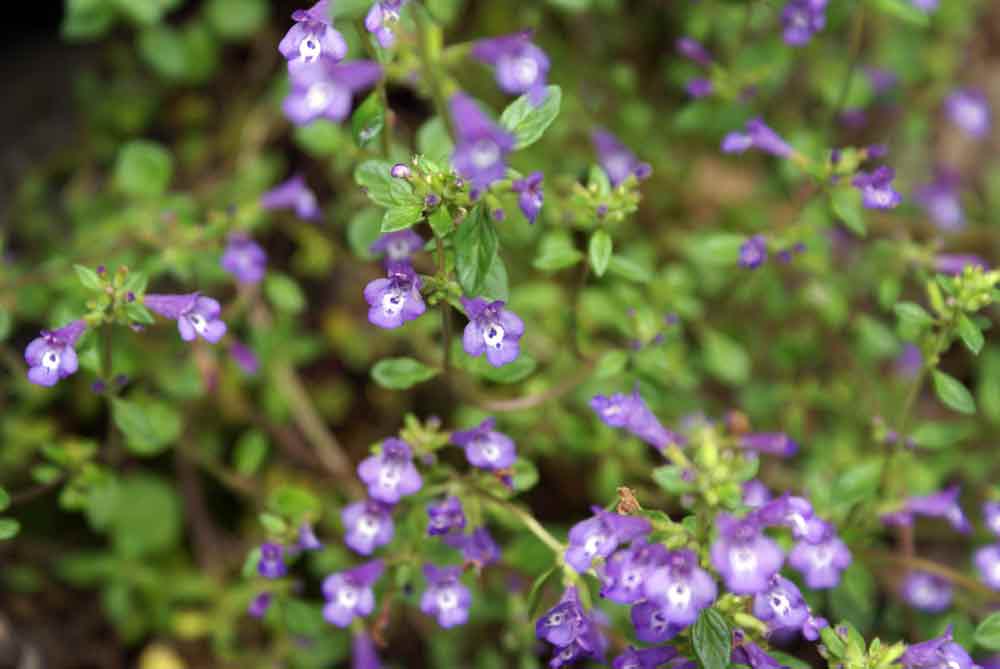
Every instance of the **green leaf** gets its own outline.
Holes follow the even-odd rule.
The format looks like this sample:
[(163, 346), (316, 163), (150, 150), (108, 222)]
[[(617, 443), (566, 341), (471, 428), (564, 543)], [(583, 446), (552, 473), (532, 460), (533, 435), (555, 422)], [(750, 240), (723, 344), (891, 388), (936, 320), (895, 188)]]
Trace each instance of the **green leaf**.
[(306, 299), (304, 294), (296, 281), (288, 275), (276, 272), (268, 272), (264, 285), (264, 289), (269, 301), (280, 311), (295, 314), (302, 312), (306, 305)]
[(960, 381), (945, 373), (938, 370), (933, 370), (932, 375), (934, 388), (938, 397), (945, 405), (954, 410), (966, 414), (974, 414), (976, 409), (974, 400), (971, 394)]
[(404, 205), (394, 206), (386, 210), (381, 223), (380, 232), (385, 233), (406, 229), (420, 222), (423, 216), (423, 207), (421, 203), (411, 203)]
[(512, 472), (512, 481), (514, 490), (521, 492), (527, 491), (535, 486), (538, 482), (540, 478), (538, 470), (533, 461), (518, 457), (511, 468)]
[(952, 447), (975, 434), (976, 428), (975, 423), (965, 422), (924, 422), (914, 428), (910, 435), (919, 447), (933, 450), (944, 449)]
[(14, 538), (20, 532), (20, 523), (16, 519), (6, 518), (0, 518), (0, 541)]
[(746, 239), (743, 235), (727, 233), (709, 233), (690, 238), (684, 242), (684, 253), (696, 264), (714, 268), (736, 265), (739, 259), (739, 250)]
[(514, 361), (499, 367), (494, 367), (486, 360), (485, 356), (470, 359), (467, 363), (470, 372), (495, 383), (508, 384), (518, 383), (528, 377), (536, 369), (537, 364), (534, 358), (522, 352)]
[(368, 207), (358, 212), (349, 222), (347, 233), (349, 245), (354, 254), (363, 259), (367, 260), (373, 258), (370, 248), (381, 236), (380, 227), (383, 214), (378, 208)]
[(629, 355), (625, 351), (617, 350), (611, 350), (604, 354), (599, 360), (595, 369), (594, 376), (598, 379), (605, 379), (616, 376), (624, 371), (629, 361)]
[(115, 187), (124, 194), (137, 197), (156, 197), (166, 192), (173, 173), (173, 160), (169, 152), (160, 144), (145, 140), (133, 140), (123, 146), (119, 152), (112, 176)]
[(928, 13), (918, 9), (908, 0), (874, 0), (874, 5), (879, 11), (907, 22), (913, 25), (923, 27), (928, 26), (930, 21)]
[(545, 586), (553, 577), (561, 572), (560, 565), (556, 562), (547, 570), (538, 576), (533, 583), (527, 598), (528, 617), (533, 620), (538, 611), (541, 601), (541, 597), (544, 592)]
[(363, 147), (375, 140), (384, 129), (385, 113), (378, 96), (374, 91), (358, 106), (351, 119), (352, 133), (357, 146)]
[(107, 32), (113, 23), (115, 16), (113, 8), (106, 0), (65, 0), (65, 10), (61, 30), (62, 37), (68, 40), (86, 40), (98, 38)]
[(830, 593), (830, 601), (831, 613), (839, 619), (849, 619), (859, 628), (863, 631), (869, 630), (874, 622), (876, 595), (876, 585), (874, 577), (861, 562), (855, 561), (844, 572), (838, 585)]
[(538, 255), (533, 262), (533, 267), (545, 272), (554, 272), (575, 265), (583, 258), (583, 254), (573, 246), (572, 241), (568, 235), (561, 233), (555, 233), (544, 236), (539, 245)]
[(422, 204), (420, 197), (416, 195), (408, 182), (404, 179), (398, 179), (391, 176), (391, 169), (394, 163), (381, 160), (369, 160), (360, 164), (356, 169), (354, 175), (355, 181), (366, 190), (368, 197), (377, 204), (388, 208), (401, 205)]
[(148, 475), (138, 475), (121, 481), (115, 489), (113, 506), (109, 514), (109, 530), (118, 553), (133, 557), (164, 552), (176, 546), (181, 536), (181, 503), (172, 487), (160, 478)]
[(321, 507), (320, 502), (312, 492), (303, 487), (291, 485), (284, 485), (274, 490), (268, 498), (267, 507), (270, 511), (286, 519), (291, 525), (296, 527), (304, 521), (314, 517), (319, 514)]
[(293, 135), (295, 143), (312, 156), (320, 158), (332, 156), (345, 149), (349, 148), (350, 141), (347, 135), (347, 131), (340, 125), (326, 119), (318, 119), (304, 126), (299, 126), (294, 129)]
[(180, 437), (182, 426), (181, 416), (170, 405), (160, 401), (149, 401), (139, 402), (115, 397), (112, 401), (112, 415), (114, 423), (126, 437), (126, 445), (132, 452), (142, 456), (150, 456), (158, 454)]
[(692, 628), (691, 633), (691, 641), (696, 656), (702, 669), (726, 669), (729, 664), (731, 645), (731, 635), (728, 625), (720, 613), (710, 607), (702, 610)]
[(749, 355), (739, 342), (715, 330), (705, 330), (702, 345), (703, 362), (708, 372), (721, 381), (730, 385), (737, 386), (744, 384), (749, 378), (751, 366)]
[(217, 35), (227, 40), (243, 40), (251, 37), (261, 29), (268, 19), (270, 13), (268, 0), (209, 0), (204, 9), (206, 19), (209, 26)]
[(766, 652), (777, 661), (779, 664), (790, 669), (811, 669), (813, 665), (787, 653), (771, 649)]
[(522, 149), (538, 141), (557, 116), (560, 110), (562, 94), (559, 86), (546, 86), (545, 99), (538, 107), (532, 105), (527, 94), (523, 95), (510, 104), (502, 113), (500, 119), (500, 125), (513, 133), (517, 139), (516, 149)]
[(404, 390), (430, 379), (438, 374), (438, 370), (426, 366), (417, 360), (407, 357), (389, 358), (380, 360), (371, 368), (371, 376), (380, 386), (396, 390)]
[(917, 304), (912, 302), (901, 302), (894, 305), (893, 309), (902, 324), (906, 327), (910, 327), (919, 330), (933, 324), (935, 320), (924, 308)]
[(957, 332), (964, 344), (973, 354), (978, 355), (981, 350), (984, 343), (984, 338), (980, 329), (969, 317), (964, 314), (960, 314), (957, 323)]
[(428, 222), (435, 235), (442, 238), (451, 233), (454, 229), (454, 225), (453, 220), (446, 206), (440, 206), (428, 216)]
[(496, 255), (490, 268), (484, 280), (479, 296), (489, 300), (501, 300), (505, 302), (509, 300), (509, 281), (506, 267), (500, 256)]
[(995, 612), (980, 623), (975, 632), (974, 639), (977, 645), (991, 651), (1000, 651), (1000, 612)]
[(174, 8), (179, 4), (178, 0), (110, 0), (111, 4), (115, 6), (125, 16), (131, 20), (142, 25), (152, 25), (161, 19), (167, 11)]
[(601, 228), (594, 232), (590, 239), (588, 248), (590, 265), (597, 277), (603, 276), (608, 267), (612, 255), (613, 247), (612, 239), (605, 229)]
[(151, 312), (145, 307), (137, 302), (125, 304), (124, 312), (131, 322), (146, 325), (154, 324), (155, 320)]
[(245, 476), (251, 476), (257, 472), (269, 452), (269, 445), (266, 436), (258, 430), (250, 430), (243, 434), (237, 443), (233, 453), (233, 462), (235, 470)]
[(272, 513), (265, 512), (258, 515), (258, 519), (261, 525), (270, 536), (275, 537), (279, 537), (285, 533), (288, 528), (288, 524), (282, 517)]
[(498, 242), (496, 232), (484, 206), (480, 205), (475, 208), (466, 220), (460, 224), (454, 236), (456, 270), (460, 284), (467, 295), (476, 296), (480, 295), (497, 253)]
[(4, 488), (0, 487), (0, 511), (2, 511), (9, 507), (10, 503), (10, 496)]
[(93, 270), (87, 267), (78, 264), (73, 266), (76, 273), (82, 285), (89, 290), (99, 291), (103, 291), (103, 282), (98, 274)]
[(830, 197), (830, 203), (833, 214), (850, 230), (860, 237), (864, 237), (866, 233), (861, 195), (859, 190), (851, 186), (845, 186), (832, 190)]
[(675, 465), (664, 465), (654, 469), (652, 473), (652, 478), (663, 490), (672, 495), (676, 495), (686, 493), (692, 491), (696, 487), (694, 483), (683, 478), (683, 469)]
[(417, 148), (420, 154), (439, 163), (447, 163), (454, 146), (445, 126), (440, 117), (435, 116), (422, 125), (417, 133)]
[(995, 425), (1000, 424), (1000, 349), (990, 348), (984, 354), (978, 376), (977, 397), (981, 411), (989, 421)]
[(627, 257), (613, 254), (608, 264), (608, 270), (611, 274), (630, 281), (638, 283), (649, 283), (651, 276), (650, 271), (641, 265)]

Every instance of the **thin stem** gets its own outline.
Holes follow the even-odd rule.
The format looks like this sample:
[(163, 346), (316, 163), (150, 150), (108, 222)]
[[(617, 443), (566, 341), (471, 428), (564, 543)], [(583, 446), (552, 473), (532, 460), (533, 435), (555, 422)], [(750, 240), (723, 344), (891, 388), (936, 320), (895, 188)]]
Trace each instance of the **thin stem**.
[(456, 135), (453, 121), (448, 113), (444, 89), (438, 71), (437, 65), (434, 61), (432, 54), (431, 33), (433, 24), (424, 7), (414, 7), (414, 13), (418, 29), (419, 57), (425, 80), (429, 88), (436, 114), (440, 117), (446, 128), (450, 137), (454, 139)]
[[(451, 371), (452, 328), (451, 325), (451, 308), (448, 300), (442, 299), (440, 305), (444, 353), (443, 358), (443, 368), (446, 380), (450, 375)], [(438, 273), (443, 277), (445, 270), (445, 258), (443, 241), (440, 236), (435, 235), (437, 256)]]
[(893, 564), (909, 569), (922, 571), (939, 576), (960, 587), (982, 596), (988, 600), (1000, 602), (1000, 594), (982, 583), (948, 566), (923, 558), (887, 552), (868, 550), (863, 554), (871, 560)]
[(110, 387), (112, 381), (113, 353), (113, 324), (107, 323), (101, 327), (101, 359), (100, 374), (103, 381)]
[[(384, 157), (389, 158), (391, 151), (390, 119), (391, 111), (388, 104), (386, 81), (385, 77), (380, 77), (376, 84), (375, 91), (383, 111), (383, 127), (380, 134), (381, 152)], [(357, 29), (369, 57), (376, 62), (379, 60), (377, 51), (372, 41), (372, 37), (368, 34), (363, 20), (358, 20)]]
[(551, 388), (538, 394), (511, 399), (501, 399), (479, 398), (478, 403), (482, 408), (495, 412), (507, 412), (523, 410), (534, 408), (561, 397), (572, 390), (589, 377), (592, 372), (595, 363), (589, 360), (583, 362), (577, 372)]
[(565, 552), (565, 546), (551, 534), (527, 511), (507, 500), (479, 487), (475, 487), (474, 492), (494, 505), (503, 509), (517, 518), (519, 522), (559, 557)]
[(833, 109), (830, 120), (830, 128), (835, 127), (837, 118), (845, 106), (853, 77), (859, 63), (861, 54), (861, 46), (864, 29), (864, 4), (855, 1), (853, 21), (851, 29), (848, 67), (839, 92), (836, 103)]

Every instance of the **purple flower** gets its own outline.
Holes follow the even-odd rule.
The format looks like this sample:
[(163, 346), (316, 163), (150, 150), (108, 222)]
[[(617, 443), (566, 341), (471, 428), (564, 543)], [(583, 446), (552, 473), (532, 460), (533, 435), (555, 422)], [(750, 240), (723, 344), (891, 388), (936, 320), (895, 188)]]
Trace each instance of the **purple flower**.
[(193, 341), (199, 336), (211, 343), (217, 343), (227, 331), (226, 324), (220, 319), (221, 307), (218, 301), (211, 298), (201, 296), (198, 292), (187, 294), (145, 294), (144, 305), (154, 312), (166, 318), (176, 320), (182, 340)]
[(254, 352), (244, 344), (232, 338), (231, 341), (229, 351), (231, 357), (245, 374), (252, 376), (258, 373), (260, 366), (260, 361)]
[(789, 0), (782, 12), (781, 18), (783, 29), (783, 38), (787, 45), (800, 46), (807, 44), (811, 39), (813, 35), (823, 29), (826, 21), (825, 12), (827, 0)]
[(537, 171), (522, 179), (512, 181), (512, 191), (519, 193), (519, 208), (530, 223), (534, 224), (542, 208), (544, 197), (542, 185), (543, 172)]
[(321, 550), (323, 545), (316, 536), (313, 526), (307, 522), (303, 522), (300, 526), (296, 546), (300, 550), (304, 551), (317, 550)]
[(262, 195), (260, 204), (263, 209), (271, 210), (292, 208), (302, 220), (317, 220), (321, 217), (321, 213), (316, 196), (309, 188), (302, 175), (296, 175)]
[(702, 44), (690, 37), (685, 36), (678, 39), (675, 44), (677, 51), (685, 57), (703, 66), (709, 66), (712, 62), (712, 58)]
[(452, 443), (464, 447), (466, 456), (469, 463), (478, 468), (495, 471), (505, 469), (511, 466), (516, 458), (516, 447), (513, 441), (506, 435), (495, 430), (496, 422), (492, 417), (484, 420), (477, 426), (469, 430), (453, 432), (451, 436)]
[(641, 537), (634, 540), (629, 548), (613, 553), (599, 571), (602, 585), (600, 595), (619, 604), (632, 604), (644, 598), (645, 594), (644, 587), (648, 578), (666, 564), (669, 556), (666, 547), (658, 543), (648, 543)]
[(698, 77), (688, 81), (685, 88), (687, 93), (694, 99), (699, 99), (711, 95), (713, 91), (713, 85), (711, 80), (706, 78)]
[(914, 378), (921, 370), (923, 366), (923, 356), (920, 349), (917, 345), (910, 343), (906, 343), (895, 362), (895, 369), (897, 374), (909, 378)]
[(643, 518), (623, 515), (607, 511), (597, 507), (593, 507), (594, 516), (578, 523), (571, 528), (569, 534), (569, 545), (565, 554), (565, 562), (578, 572), (586, 572), (595, 557), (606, 558), (621, 544), (626, 543), (651, 532), (650, 522)]
[(752, 479), (742, 484), (742, 500), (744, 504), (752, 509), (760, 508), (771, 499), (771, 495), (770, 491), (764, 483), (757, 479)]
[(973, 560), (979, 572), (984, 583), (995, 590), (1000, 591), (1000, 544), (994, 544), (979, 548), (975, 551)]
[(800, 629), (807, 620), (809, 614), (808, 607), (797, 586), (793, 583), (776, 573), (771, 578), (765, 591), (757, 593), (754, 597), (752, 610), (755, 617), (767, 623), (771, 631), (786, 629)]
[(363, 555), (371, 555), (377, 547), (387, 544), (392, 538), (394, 531), (394, 524), (390, 513), (391, 507), (374, 500), (365, 500), (356, 502), (344, 507), (341, 513), (342, 522), (345, 529), (345, 542), (347, 546), (356, 552)]
[(74, 347), (88, 327), (83, 319), (72, 322), (63, 327), (52, 331), (42, 330), (39, 337), (31, 341), (24, 351), (24, 358), (29, 368), (27, 375), (30, 382), (40, 386), (51, 387), (59, 381), (75, 373), (78, 368), (78, 358)]
[(265, 275), (267, 264), (267, 255), (263, 248), (245, 234), (230, 234), (227, 246), (221, 259), (221, 267), (227, 272), (233, 275), (240, 284), (255, 284), (261, 281)]
[(480, 568), (494, 564), (500, 560), (500, 549), (486, 527), (478, 527), (469, 535), (457, 534), (452, 534), (444, 537), (445, 543), (454, 548), (461, 550), (464, 561), (475, 565)]
[(271, 604), (273, 599), (272, 593), (268, 592), (262, 592), (255, 596), (248, 606), (247, 611), (248, 615), (259, 619), (263, 618)]
[(670, 640), (683, 630), (684, 626), (671, 623), (668, 618), (665, 605), (649, 600), (644, 600), (632, 606), (630, 615), (637, 639), (645, 643), (657, 644)]
[(777, 544), (762, 534), (760, 525), (754, 515), (738, 519), (726, 513), (719, 513), (716, 518), (716, 524), (719, 529), (719, 535), (711, 547), (710, 560), (713, 567), (723, 578), (728, 589), (735, 594), (755, 594), (767, 589), (770, 579), (781, 567), (784, 557)]
[(670, 553), (664, 566), (657, 569), (645, 579), (644, 592), (649, 599), (659, 604), (662, 612), (668, 622), (675, 625), (686, 626), (693, 624), (701, 610), (711, 605), (717, 595), (717, 585), (710, 575), (698, 565), (698, 558), (692, 550), (682, 549)]
[(874, 93), (879, 94), (886, 93), (896, 85), (898, 78), (896, 74), (890, 70), (883, 68), (873, 66), (869, 66), (864, 69)]
[(939, 4), (939, 0), (910, 0), (911, 5), (927, 13), (936, 10)]
[(629, 646), (625, 651), (613, 660), (612, 669), (655, 669), (678, 656), (678, 652), (675, 648), (668, 646), (640, 649)]
[(859, 108), (846, 109), (839, 114), (837, 118), (840, 124), (846, 128), (854, 130), (860, 130), (867, 126), (868, 122), (868, 118), (866, 110)]
[(961, 507), (959, 501), (961, 491), (960, 486), (954, 485), (937, 493), (922, 496), (912, 497), (906, 502), (905, 511), (910, 513), (932, 517), (937, 517), (946, 519), (954, 529), (963, 534), (968, 534), (973, 530)]
[(442, 627), (447, 628), (464, 624), (468, 619), (471, 596), (470, 591), (458, 580), (461, 573), (461, 567), (437, 567), (428, 563), (423, 569), (423, 573), (428, 581), (428, 585), (421, 598), (420, 609), (426, 614), (436, 617), (438, 622)]
[(594, 622), (581, 607), (576, 588), (571, 586), (565, 590), (558, 604), (543, 615), (536, 623), (536, 638), (543, 639), (557, 648), (550, 662), (550, 667), (560, 667), (577, 660), (589, 657), (594, 658), (604, 657), (606, 642)]
[(976, 666), (966, 651), (959, 645), (953, 641), (952, 627), (950, 624), (944, 634), (936, 638), (909, 646), (899, 660), (905, 669), (974, 669)]
[(387, 267), (393, 263), (409, 261), (412, 255), (423, 248), (425, 241), (422, 237), (411, 229), (406, 229), (384, 234), (370, 246), (370, 253), (377, 255), (384, 254)]
[(368, 487), (369, 497), (388, 504), (395, 504), (403, 497), (417, 492), (422, 484), (422, 479), (412, 461), (412, 452), (409, 445), (400, 439), (390, 438), (383, 441), (380, 454), (370, 456), (357, 465), (359, 477)]
[(260, 554), (258, 564), (258, 573), (263, 577), (269, 579), (276, 579), (284, 577), (287, 573), (287, 566), (284, 560), (284, 548), (279, 544), (271, 542), (266, 542), (260, 546), (259, 550)]
[(640, 395), (635, 389), (630, 395), (619, 393), (610, 396), (596, 395), (591, 399), (590, 406), (604, 423), (612, 427), (623, 428), (635, 436), (661, 450), (671, 445), (683, 443), (683, 438), (664, 427), (655, 416)]
[(951, 605), (953, 590), (949, 581), (935, 575), (923, 572), (911, 572), (906, 577), (902, 586), (902, 596), (905, 601), (915, 608), (929, 612), (940, 612), (945, 610)]
[(766, 238), (762, 235), (754, 235), (749, 238), (740, 246), (739, 253), (739, 262), (740, 266), (748, 269), (753, 269), (759, 266), (765, 262), (767, 258), (767, 243)]
[(365, 28), (375, 36), (382, 48), (389, 48), (395, 43), (395, 35), (391, 27), (399, 20), (399, 11), (407, 0), (375, 0), (365, 18)]
[(805, 639), (811, 641), (815, 641), (820, 638), (820, 629), (830, 626), (828, 622), (825, 618), (820, 617), (816, 617), (810, 612), (806, 620), (801, 629), (801, 632)]
[(731, 655), (731, 664), (740, 664), (748, 666), (752, 669), (788, 669), (779, 662), (770, 656), (752, 641), (748, 640), (742, 630), (733, 630), (733, 645)]
[(323, 616), (326, 621), (339, 627), (347, 627), (355, 617), (363, 617), (374, 611), (375, 599), (372, 586), (380, 577), (385, 567), (381, 560), (375, 560), (351, 569), (332, 574), (325, 579), (321, 587), (326, 603), (323, 609)]
[(901, 195), (893, 189), (891, 183), (895, 176), (894, 170), (887, 166), (880, 166), (870, 173), (859, 171), (852, 180), (851, 184), (861, 191), (863, 204), (866, 208), (887, 210), (892, 209), (899, 205), (902, 200)]
[(352, 638), (352, 669), (381, 669), (382, 665), (378, 657), (376, 648), (371, 638), (364, 630), (355, 632)]
[(984, 271), (988, 269), (988, 264), (980, 256), (973, 254), (938, 254), (934, 260), (934, 268), (937, 272), (950, 275), (957, 276), (963, 273), (966, 267), (981, 267)]
[(514, 361), (519, 356), (519, 341), (525, 331), (523, 321), (514, 313), (504, 307), (505, 302), (499, 300), (488, 303), (483, 297), (470, 299), (463, 297), (461, 301), (466, 311), (469, 321), (464, 330), (463, 337), (463, 348), (469, 356), (477, 357), (485, 352), (488, 362), (496, 368)]
[(815, 515), (812, 506), (809, 501), (803, 498), (786, 493), (780, 497), (769, 502), (754, 512), (760, 525), (767, 527), (774, 526), (785, 526), (792, 530), (793, 538), (814, 542), (818, 542), (832, 532), (831, 526)]
[(616, 137), (608, 131), (601, 129), (597, 129), (592, 132), (591, 138), (597, 152), (600, 165), (606, 174), (612, 187), (617, 187), (629, 177), (634, 176), (639, 179), (645, 178), (651, 171), (648, 163), (643, 163)]
[(368, 319), (372, 324), (385, 329), (394, 329), (400, 327), (406, 322), (416, 319), (427, 309), (420, 293), (421, 279), (407, 263), (398, 262), (389, 264), (386, 278), (375, 279), (367, 284), (364, 290), (364, 296), (369, 306)]
[(460, 500), (453, 495), (437, 503), (427, 505), (427, 511), (429, 519), (428, 530), (428, 535), (445, 535), (455, 532), (460, 532), (465, 528), (466, 518)]
[(328, 59), (322, 59), (290, 69), (292, 87), (283, 104), (285, 114), (295, 125), (305, 125), (321, 117), (336, 122), (342, 121), (349, 116), (354, 94), (371, 87), (382, 77), (382, 68), (377, 62), (366, 60), (353, 61), (346, 63), (336, 63)]
[(760, 453), (765, 453), (781, 457), (789, 457), (798, 452), (798, 444), (785, 433), (773, 432), (775, 433), (752, 433), (741, 435), (737, 444), (742, 448)]
[(841, 574), (851, 563), (852, 556), (847, 546), (841, 539), (831, 532), (828, 537), (816, 543), (803, 540), (798, 542), (793, 548), (789, 555), (789, 564), (803, 574), (807, 586), (812, 589), (833, 588), (840, 582)]
[(514, 148), (516, 141), (515, 136), (500, 127), (485, 115), (474, 100), (462, 93), (456, 93), (450, 100), (450, 112), (456, 128), (456, 146), (452, 156), (452, 163), (456, 171), (463, 177), (469, 180), (476, 189), (485, 190), (494, 182), (503, 179), (506, 173), (506, 157)]
[(541, 49), (530, 41), (532, 31), (524, 31), (518, 33), (477, 41), (471, 51), (472, 57), (488, 65), (495, 67), (496, 80), (502, 91), (511, 94), (520, 94), (527, 93), (532, 104), (536, 107), (544, 101), (546, 77), (550, 66), (549, 59)]
[(988, 501), (983, 503), (982, 510), (984, 521), (989, 531), (1000, 538), (1000, 501)]
[(793, 149), (777, 133), (764, 123), (762, 119), (758, 117), (745, 122), (745, 132), (731, 132), (724, 137), (721, 146), (721, 150), (726, 153), (742, 153), (752, 148), (780, 157), (787, 157), (793, 154)]
[(291, 15), (295, 23), (280, 42), (278, 48), (280, 53), (292, 64), (313, 63), (324, 57), (337, 61), (342, 60), (347, 54), (348, 46), (341, 34), (332, 27), (328, 0), (321, 0), (308, 10), (297, 10)]
[(958, 191), (958, 174), (948, 169), (940, 169), (936, 171), (934, 180), (917, 188), (914, 192), (913, 198), (925, 211), (935, 225), (942, 230), (949, 231), (960, 229), (965, 226), (965, 219)]
[(991, 127), (990, 108), (986, 97), (981, 91), (972, 89), (959, 89), (952, 93), (945, 101), (945, 113), (952, 122), (967, 134), (977, 139), (983, 139), (989, 134)]

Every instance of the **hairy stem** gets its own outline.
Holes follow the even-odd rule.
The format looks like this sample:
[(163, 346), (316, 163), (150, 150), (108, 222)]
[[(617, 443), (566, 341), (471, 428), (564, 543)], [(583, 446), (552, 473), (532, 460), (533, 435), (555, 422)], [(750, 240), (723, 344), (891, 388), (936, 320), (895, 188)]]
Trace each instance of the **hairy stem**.
[[(451, 371), (452, 328), (451, 323), (451, 307), (447, 300), (441, 300), (439, 305), (441, 313), (443, 344), (443, 368), (446, 380), (450, 375)], [(435, 234), (438, 271), (439, 275), (443, 278), (445, 271), (445, 259), (444, 246), (441, 238)]]
[[(383, 75), (376, 83), (375, 92), (383, 111), (384, 118), (383, 127), (380, 133), (380, 140), (381, 152), (384, 157), (389, 158), (391, 150), (390, 110), (387, 95), (386, 80)], [(378, 54), (372, 41), (372, 37), (368, 34), (363, 20), (359, 19), (356, 26), (367, 54), (374, 61), (378, 61)]]
[(418, 39), (419, 45), (418, 52), (424, 77), (429, 89), (436, 114), (440, 117), (452, 140), (456, 136), (453, 121), (448, 113), (443, 84), (438, 72), (438, 63), (434, 62), (432, 51), (432, 32), (434, 25), (425, 8), (417, 5), (414, 10), (418, 31)]
[(489, 502), (511, 514), (528, 530), (557, 555), (560, 559), (566, 547), (547, 530), (534, 518), (532, 514), (519, 506), (484, 489), (477, 487), (473, 491)]

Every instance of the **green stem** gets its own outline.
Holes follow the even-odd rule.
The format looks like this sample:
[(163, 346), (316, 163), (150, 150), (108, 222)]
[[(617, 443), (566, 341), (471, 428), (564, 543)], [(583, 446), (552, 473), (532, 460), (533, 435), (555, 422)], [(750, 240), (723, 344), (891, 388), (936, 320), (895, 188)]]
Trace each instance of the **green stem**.
[(551, 550), (561, 559), (566, 547), (550, 533), (527, 511), (509, 501), (481, 488), (475, 487), (474, 492), (494, 505), (503, 509), (517, 518), (520, 523)]
[[(446, 299), (442, 299), (439, 304), (441, 315), (444, 355), (443, 356), (443, 368), (446, 379), (450, 376), (451, 368), (452, 331), (451, 322), (451, 308), (449, 303)], [(435, 235), (437, 256), (438, 274), (443, 279), (445, 272), (445, 258), (443, 242), (440, 236)]]
[(853, 21), (851, 29), (848, 62), (848, 67), (830, 118), (830, 127), (834, 128), (838, 117), (846, 104), (852, 80), (860, 60), (862, 38), (864, 30), (864, 7), (862, 3), (855, 2)]
[[(391, 151), (390, 111), (387, 95), (386, 80), (384, 76), (379, 78), (375, 88), (376, 95), (383, 110), (383, 127), (380, 134), (381, 152), (385, 158), (389, 158)], [(369, 57), (374, 61), (379, 62), (378, 53), (366, 28), (363, 20), (359, 20), (356, 25), (359, 34)]]
[(101, 329), (101, 359), (100, 374), (102, 379), (109, 388), (112, 382), (113, 352), (113, 324), (109, 323), (105, 323)]
[(431, 42), (433, 23), (427, 12), (426, 8), (419, 6), (414, 8), (414, 13), (418, 29), (419, 57), (425, 80), (429, 88), (436, 114), (440, 117), (446, 128), (450, 137), (454, 139), (456, 135), (453, 122), (448, 112), (443, 86), (436, 63), (433, 58)]

